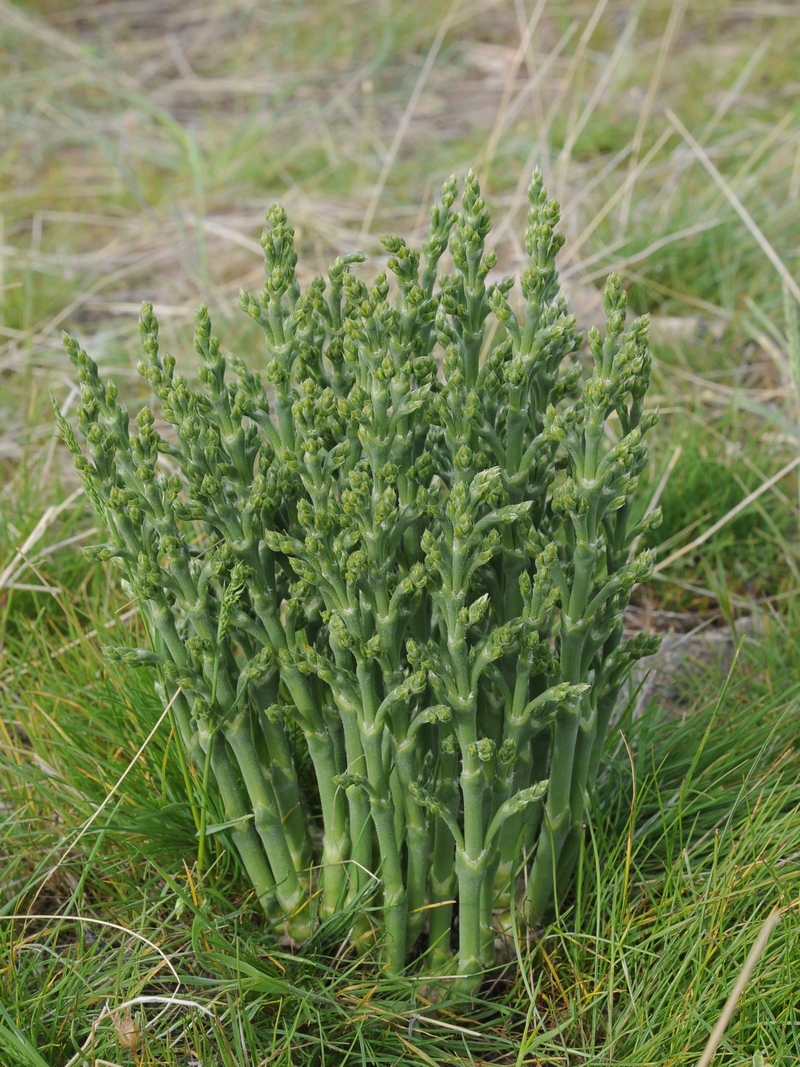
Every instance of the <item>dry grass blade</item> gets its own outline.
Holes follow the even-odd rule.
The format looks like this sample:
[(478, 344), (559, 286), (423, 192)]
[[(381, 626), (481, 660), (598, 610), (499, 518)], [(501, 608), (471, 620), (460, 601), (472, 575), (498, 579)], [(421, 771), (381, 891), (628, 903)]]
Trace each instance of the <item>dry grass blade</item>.
[(485, 184), (489, 176), (489, 171), (503, 133), (518, 72), (528, 54), (533, 36), (548, 0), (538, 0), (524, 30), (520, 43), (515, 52), (509, 65), (505, 87), (485, 150), (482, 154), (481, 164), (477, 170), (481, 184)]
[[(139, 1046), (142, 1035), (137, 1024), (130, 1017), (131, 1008), (152, 1004), (164, 1005), (156, 1020), (165, 1014), (170, 1008), (177, 1007), (190, 1008), (198, 1011), (211, 1018), (215, 1018), (213, 1011), (197, 1001), (174, 997), (143, 995), (129, 999), (112, 1008), (107, 1001), (101, 1011), (92, 1022), (89, 1035), (77, 1053), (66, 1063), (64, 1067), (77, 1067), (86, 1062), (87, 1053), (95, 1042), (97, 1030), (101, 1022), (111, 1019), (119, 1041), (122, 1046), (130, 1049), (135, 1053)], [(92, 1058), (92, 1064), (108, 1063)]]
[(582, 113), (571, 123), (568, 135), (556, 161), (555, 167), (562, 173), (567, 173), (574, 147), (606, 94), (620, 62), (627, 51), (638, 25), (638, 12), (634, 12), (628, 20), (624, 29), (609, 60), (605, 65), (602, 73)]
[[(723, 219), (711, 218), (693, 224), (665, 235), (649, 244), (644, 248), (626, 257), (615, 259), (610, 268), (607, 262), (610, 254), (625, 241), (621, 239), (613, 246), (602, 249), (564, 271), (562, 276), (565, 280), (579, 275), (586, 281), (595, 281), (607, 277), (610, 269), (619, 272), (649, 259), (656, 253), (672, 244), (703, 233), (722, 225)], [(603, 266), (591, 271), (586, 269), (597, 261), (601, 261)], [(720, 314), (722, 309), (714, 308), (715, 313)]]
[(709, 1067), (719, 1044), (732, 1018), (744, 989), (765, 949), (773, 930), (781, 920), (783, 910), (777, 907), (770, 914), (764, 923), (724, 1007), (719, 1019), (698, 1062), (696, 1067)]
[[(643, 518), (648, 517), (658, 506), (665, 489), (682, 453), (682, 447), (679, 445), (674, 449), (669, 461), (644, 512)], [(636, 537), (631, 546), (631, 555), (635, 554), (641, 539), (641, 535)]]
[[(67, 35), (56, 31), (46, 26), (39, 20), (24, 13), (19, 7), (4, 0), (0, 0), (0, 21), (43, 43), (55, 53), (64, 55), (83, 66), (99, 70), (105, 75), (106, 70), (102, 63), (93, 55), (91, 50), (76, 43)], [(117, 75), (127, 88), (137, 88), (136, 84), (121, 71), (117, 71)]]
[(715, 182), (774, 267), (793, 296), (800, 302), (800, 288), (780, 256), (722, 175), (702, 147), (694, 138), (674, 112), (668, 108), (665, 113), (676, 130), (691, 148), (705, 169)]
[(360, 232), (362, 239), (369, 233), (371, 225), (387, 180), (395, 163), (399, 149), (405, 137), (417, 106), (447, 33), (450, 28), (463, 0), (454, 0), (444, 19), (440, 23), (421, 70), (397, 128), (366, 208)]
[(673, 134), (673, 130), (664, 130), (647, 153), (627, 175), (624, 182), (606, 202), (576, 239), (571, 241), (562, 258), (562, 266), (574, 259), (580, 249), (592, 235), (619, 201), (623, 198), (632, 187), (665, 145)]
[[(636, 169), (643, 142), (645, 131), (648, 125), (657, 93), (662, 81), (667, 61), (677, 33), (683, 20), (688, 0), (673, 0), (666, 29), (661, 41), (657, 58), (650, 81), (644, 103), (639, 115), (633, 141), (629, 165), (629, 174)], [(622, 207), (620, 219), (620, 230), (625, 233), (628, 223), (631, 203), (632, 185), (628, 185)]]
[[(179, 686), (139, 748), (102, 802), (90, 817), (83, 825), (68, 847), (60, 857), (56, 867), (63, 865), (68, 857), (72, 852), (116, 794), (129, 774), (137, 764), (139, 759), (171, 711), (176, 700), (180, 697), (182, 691)], [(50, 870), (45, 873), (47, 878), (54, 872)]]
[[(0, 590), (11, 586), (16, 580), (21, 572), (29, 565), (28, 554), (33, 546), (37, 543), (59, 515), (70, 507), (84, 492), (83, 487), (79, 487), (68, 496), (61, 504), (48, 507), (22, 545), (16, 552), (11, 561), (0, 574)], [(48, 587), (47, 592), (55, 592)]]
[(675, 551), (655, 566), (654, 573), (658, 573), (664, 570), (672, 563), (704, 544), (716, 533), (747, 508), (764, 493), (775, 485), (793, 470), (800, 465), (800, 456), (797, 456), (761, 485), (710, 527), (700, 536), (680, 549)]
[(166, 967), (170, 972), (175, 982), (175, 995), (183, 986), (179, 975), (171, 959), (159, 946), (150, 939), (130, 928), (114, 922), (93, 917), (81, 916), (71, 914), (49, 913), (34, 913), (27, 911), (22, 914), (14, 915), (0, 915), (0, 919), (12, 922), (24, 921), (61, 922), (73, 923), (89, 926), (97, 926), (103, 929), (113, 930), (140, 942), (160, 957), (159, 969)]

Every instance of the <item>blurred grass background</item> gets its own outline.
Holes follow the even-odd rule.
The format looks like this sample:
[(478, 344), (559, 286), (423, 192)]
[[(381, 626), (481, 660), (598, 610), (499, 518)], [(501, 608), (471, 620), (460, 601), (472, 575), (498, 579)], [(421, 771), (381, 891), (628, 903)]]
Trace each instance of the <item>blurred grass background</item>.
[[(773, 454), (796, 437), (781, 277), (736, 211), (728, 192), (738, 198), (792, 279), (798, 275), (800, 173), (798, 35), (794, 4), (693, 3), (686, 0), (588, 4), (514, 0), (404, 3), (149, 3), (145, 2), (0, 4), (4, 72), (0, 85), (3, 124), (0, 289), (0, 470), (13, 501), (45, 484), (63, 460), (53, 451), (48, 391), (69, 405), (71, 373), (60, 348), (60, 330), (70, 330), (137, 395), (135, 316), (143, 299), (154, 300), (168, 346), (191, 355), (192, 311), (205, 300), (228, 344), (257, 361), (260, 342), (236, 310), (238, 287), (257, 286), (261, 271), (258, 238), (266, 205), (281, 199), (297, 231), (304, 274), (323, 271), (334, 255), (359, 247), (372, 254), (367, 271), (382, 263), (377, 234), (392, 230), (419, 241), (426, 225), (427, 207), (448, 174), (476, 167), (494, 210), (498, 273), (520, 269), (526, 184), (535, 163), (543, 167), (550, 192), (562, 201), (567, 244), (561, 263), (563, 282), (583, 326), (600, 318), (599, 289), (611, 268), (621, 272), (635, 312), (654, 314), (653, 338), (663, 375), (671, 436), (701, 436), (694, 444), (721, 468), (743, 453), (759, 479)], [(724, 189), (709, 176), (704, 159), (723, 176)], [(675, 482), (694, 464), (685, 458), (676, 467)], [(706, 431), (722, 423), (721, 438)]]

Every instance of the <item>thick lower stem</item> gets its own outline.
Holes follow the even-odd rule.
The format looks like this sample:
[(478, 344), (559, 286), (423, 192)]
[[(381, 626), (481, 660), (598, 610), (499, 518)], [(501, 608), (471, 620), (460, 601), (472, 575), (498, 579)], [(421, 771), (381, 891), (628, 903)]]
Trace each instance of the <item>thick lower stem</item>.
[(402, 797), (406, 852), (406, 876), (405, 880), (408, 912), (407, 950), (411, 949), (422, 931), (426, 916), (424, 911), (429, 858), (430, 834), (427, 814), (414, 799), (408, 786), (417, 780), (416, 756), (417, 750), (414, 740), (406, 738), (395, 747), (395, 767)]
[(235, 771), (229, 756), (226, 742), (220, 733), (214, 732), (208, 742), (211, 746), (211, 770), (222, 802), (226, 822), (231, 824), (229, 831), (231, 839), (241, 858), (261, 905), (267, 913), (271, 913), (270, 903), (275, 897), (275, 880), (265, 854), (262, 843), (250, 817), (252, 812), (242, 793)]
[[(429, 881), (429, 938), (432, 958), (437, 969), (445, 967), (452, 957), (451, 941), (453, 921), (453, 905), (458, 890), (455, 869), (455, 842), (452, 834), (444, 819), (436, 814), (433, 823), (433, 853)], [(455, 784), (459, 760), (454, 752), (442, 751), (440, 770), (438, 778), (437, 798), (454, 823), (457, 818), (460, 798)]]
[(458, 980), (455, 986), (462, 995), (472, 995), (478, 991), (486, 964), (485, 953), (486, 949), (482, 916), (482, 899), (485, 871), (485, 859), (482, 855), (475, 860), (462, 849), (456, 849), (456, 869), (459, 891), (459, 931)]
[(485, 782), (480, 760), (471, 750), (471, 746), (462, 747), (462, 770), (460, 778), (464, 812), (464, 848), (456, 848), (456, 868), (458, 883), (459, 917), (459, 949), (458, 972), (465, 977), (481, 971), (484, 963), (485, 939), (482, 904), (483, 888), (489, 859), (484, 843), (484, 810)]
[(254, 729), (259, 729), (266, 745), (267, 768), (265, 774), (274, 791), (287, 844), (291, 852), (295, 870), (302, 875), (307, 874), (312, 864), (311, 845), (292, 753), (282, 722), (272, 722), (266, 715), (261, 715)]
[(395, 835), (393, 806), (390, 787), (385, 774), (382, 760), (380, 735), (362, 727), (362, 739), (367, 767), (367, 778), (370, 784), (370, 813), (375, 828), (380, 854), (379, 873), (383, 886), (384, 929), (385, 939), (384, 950), (387, 972), (398, 975), (403, 969), (406, 955), (408, 909), (399, 848)]
[(310, 755), (314, 766), (323, 818), (323, 842), (321, 862), (322, 897), (320, 903), (321, 917), (327, 918), (334, 914), (342, 905), (346, 896), (346, 869), (350, 856), (350, 836), (348, 830), (348, 816), (345, 792), (335, 785), (334, 779), (345, 768), (338, 768), (333, 757), (333, 746), (328, 733), (318, 734), (307, 732), (306, 737)]
[(312, 929), (306, 890), (301, 883), (294, 865), (294, 859), (288, 845), (274, 792), (266, 778), (256, 752), (249, 726), (247, 712), (242, 712), (223, 727), (225, 735), (238, 764), (254, 817), (255, 827), (264, 847), (275, 881), (275, 895), (286, 916), (289, 934), (294, 940), (303, 941), (309, 937)]

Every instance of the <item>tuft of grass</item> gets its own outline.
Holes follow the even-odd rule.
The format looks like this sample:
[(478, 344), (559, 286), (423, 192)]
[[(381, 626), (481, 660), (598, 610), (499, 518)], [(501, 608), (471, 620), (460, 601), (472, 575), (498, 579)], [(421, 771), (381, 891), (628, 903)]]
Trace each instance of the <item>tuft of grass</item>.
[(641, 718), (620, 720), (601, 782), (577, 880), (556, 924), (520, 939), (509, 965), (489, 978), (478, 1005), (440, 1009), (417, 979), (385, 981), (369, 956), (355, 956), (348, 950), (346, 917), (322, 930), (311, 944), (294, 953), (266, 930), (229, 853), (220, 849), (203, 878), (194, 867), (197, 840), (192, 808), (201, 801), (195, 781), (183, 777), (168, 721), (162, 721), (145, 671), (118, 675), (76, 618), (71, 625), (74, 646), (54, 656), (51, 642), (31, 622), (27, 636), (12, 639), (16, 674), (3, 676), (0, 778), (5, 814), (0, 820), (0, 992), (9, 1062), (34, 1063), (36, 1054), (52, 1067), (81, 1062), (78, 1053), (125, 1064), (125, 1041), (137, 1039), (140, 1062), (175, 1066), (195, 1061), (232, 1064), (556, 1064), (589, 1062), (668, 1067), (696, 1063), (765, 917), (776, 906), (784, 915), (723, 1039), (716, 1063), (735, 1065), (761, 1050), (772, 1063), (789, 1062), (800, 1052), (791, 1016), (797, 969), (800, 831), (800, 756), (795, 727), (800, 700), (797, 649), (777, 632), (760, 648), (743, 647), (729, 678), (717, 677), (717, 693), (696, 695), (676, 721), (674, 711), (652, 707)]
[[(791, 459), (791, 453), (775, 453), (775, 447), (761, 437), (760, 421), (730, 405), (717, 407), (708, 395), (699, 402), (666, 412), (660, 432), (662, 447), (673, 452), (657, 459), (646, 477), (645, 499), (662, 483), (658, 500), (665, 516), (661, 526), (646, 537), (646, 545), (659, 550), (659, 585), (648, 595), (657, 597), (661, 609), (703, 614), (734, 603), (738, 613), (791, 596), (798, 580), (793, 474), (789, 474), (765, 493), (760, 488)], [(719, 529), (709, 538), (706, 533), (715, 526)]]

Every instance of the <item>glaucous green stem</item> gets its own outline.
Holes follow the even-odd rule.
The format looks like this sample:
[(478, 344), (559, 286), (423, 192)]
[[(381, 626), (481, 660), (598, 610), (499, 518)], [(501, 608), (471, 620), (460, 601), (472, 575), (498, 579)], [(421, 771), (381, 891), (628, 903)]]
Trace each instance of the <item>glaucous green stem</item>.
[(275, 795), (260, 763), (250, 730), (249, 709), (244, 710), (224, 723), (223, 732), (237, 763), (248, 798), (256, 830), (263, 844), (275, 884), (275, 895), (285, 915), (290, 936), (299, 942), (307, 940), (312, 930), (312, 925), (307, 892), (303, 886), (284, 832), (284, 825)]
[(385, 769), (382, 748), (383, 730), (380, 722), (375, 722), (378, 704), (374, 689), (372, 663), (361, 661), (357, 668), (361, 696), (360, 731), (366, 766), (371, 819), (375, 828), (379, 851), (378, 873), (383, 884), (383, 909), (385, 929), (384, 960), (389, 972), (396, 974), (402, 972), (406, 955), (408, 908), (399, 845), (395, 835), (394, 809), (390, 785)]
[[(429, 886), (430, 917), (429, 922), (429, 938), (435, 969), (442, 969), (452, 957), (451, 943), (453, 908), (457, 892), (457, 882), (455, 866), (455, 841), (445, 819), (438, 815), (433, 815), (433, 852), (430, 869)], [(436, 794), (439, 802), (453, 823), (457, 818), (460, 798), (457, 787), (458, 757), (454, 750), (440, 746), (440, 764)]]
[[(253, 730), (260, 732), (264, 739), (266, 750), (264, 762), (266, 775), (275, 793), (280, 818), (296, 871), (300, 874), (310, 871), (312, 863), (312, 850), (295, 764), (283, 724), (272, 720), (268, 715), (264, 714), (254, 718)], [(259, 754), (262, 749), (256, 739), (254, 747)]]
[(262, 905), (268, 907), (270, 900), (276, 896), (276, 883), (260, 838), (253, 823), (252, 809), (239, 784), (238, 777), (229, 756), (224, 736), (215, 731), (210, 738), (211, 750), (211, 766), (215, 784), (222, 802), (225, 821), (230, 824), (229, 833), (255, 890), (257, 898)]

